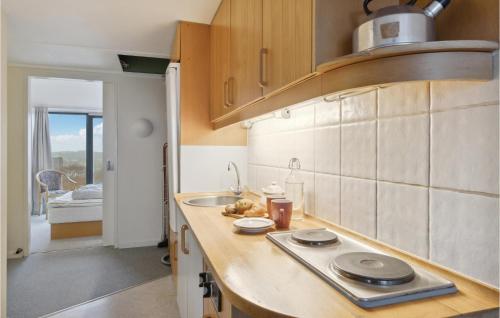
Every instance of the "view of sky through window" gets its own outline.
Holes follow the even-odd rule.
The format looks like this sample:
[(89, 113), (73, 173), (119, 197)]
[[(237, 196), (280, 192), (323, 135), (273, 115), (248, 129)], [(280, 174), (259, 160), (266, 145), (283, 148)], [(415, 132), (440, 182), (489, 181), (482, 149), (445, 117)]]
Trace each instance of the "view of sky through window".
[[(49, 127), (51, 139), (53, 165), (55, 169), (60, 170), (66, 173), (73, 179), (78, 182), (78, 186), (86, 184), (86, 137), (86, 122), (87, 118), (86, 114), (61, 114), (53, 113), (49, 115)], [(102, 118), (93, 118), (93, 171), (94, 183), (102, 182), (102, 139), (103, 123)]]

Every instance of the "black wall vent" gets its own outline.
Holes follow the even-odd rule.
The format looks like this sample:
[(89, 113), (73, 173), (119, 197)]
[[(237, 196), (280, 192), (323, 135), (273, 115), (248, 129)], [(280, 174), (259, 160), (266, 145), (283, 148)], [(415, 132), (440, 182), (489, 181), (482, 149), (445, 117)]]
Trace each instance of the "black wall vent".
[(166, 69), (170, 61), (169, 59), (163, 58), (148, 57), (127, 55), (123, 55), (119, 54), (118, 57), (122, 68), (124, 72), (142, 73), (153, 74), (165, 74)]

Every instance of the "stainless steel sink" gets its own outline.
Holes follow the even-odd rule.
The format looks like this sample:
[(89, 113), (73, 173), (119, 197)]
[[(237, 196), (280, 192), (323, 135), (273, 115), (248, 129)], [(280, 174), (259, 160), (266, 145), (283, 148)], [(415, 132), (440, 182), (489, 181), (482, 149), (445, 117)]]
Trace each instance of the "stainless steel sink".
[(242, 197), (236, 196), (230, 196), (226, 195), (228, 196), (210, 196), (193, 198), (188, 200), (184, 201), (185, 204), (195, 206), (205, 207), (209, 207), (224, 206), (229, 204), (233, 204), (239, 200), (243, 198)]

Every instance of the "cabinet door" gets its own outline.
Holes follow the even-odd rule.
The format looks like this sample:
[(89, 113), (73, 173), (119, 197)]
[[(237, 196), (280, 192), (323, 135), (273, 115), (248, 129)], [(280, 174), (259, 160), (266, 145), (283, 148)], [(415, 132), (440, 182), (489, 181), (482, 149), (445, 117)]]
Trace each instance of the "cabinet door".
[(188, 255), (184, 254), (181, 248), (181, 241), (177, 245), (177, 253), (178, 257), (177, 262), (178, 267), (177, 270), (177, 304), (179, 309), (180, 317), (183, 318), (188, 318), (188, 314), (187, 310), (188, 306), (187, 280), (189, 269), (189, 262)]
[(198, 244), (191, 231), (188, 229), (187, 237), (188, 241), (189, 257), (189, 274), (187, 280), (187, 301), (188, 305), (187, 312), (187, 316), (190, 318), (199, 318), (203, 316), (203, 289), (199, 287), (199, 275), (203, 270), (203, 258), (202, 254), (201, 249)]
[(259, 85), (260, 75), (259, 58), (262, 45), (262, 0), (231, 0), (230, 10), (231, 14), (230, 43), (230, 68), (229, 89), (229, 97), (230, 103), (237, 107), (262, 96), (262, 89)]
[(215, 119), (227, 113), (230, 109), (228, 98), (228, 87), (230, 56), (230, 10), (231, 0), (223, 0), (220, 5), (212, 22), (210, 30), (211, 37), (210, 41), (211, 51), (211, 111), (211, 120)]
[(271, 92), (301, 77), (311, 73), (312, 69), (312, 0), (263, 0), (263, 49), (262, 56), (264, 67), (264, 94)]

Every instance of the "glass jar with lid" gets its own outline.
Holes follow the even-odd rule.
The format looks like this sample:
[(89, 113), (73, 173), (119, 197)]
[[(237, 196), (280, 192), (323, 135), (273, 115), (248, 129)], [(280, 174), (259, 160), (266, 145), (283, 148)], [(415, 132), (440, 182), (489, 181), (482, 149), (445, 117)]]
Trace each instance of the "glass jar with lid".
[(298, 174), (298, 170), (301, 168), (300, 164), (300, 160), (297, 158), (291, 158), (289, 162), (289, 166), (290, 172), (285, 181), (285, 197), (293, 202), (292, 215), (292, 220), (302, 220), (304, 217), (304, 183)]

